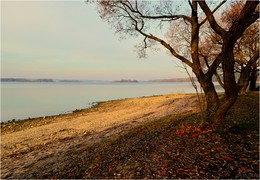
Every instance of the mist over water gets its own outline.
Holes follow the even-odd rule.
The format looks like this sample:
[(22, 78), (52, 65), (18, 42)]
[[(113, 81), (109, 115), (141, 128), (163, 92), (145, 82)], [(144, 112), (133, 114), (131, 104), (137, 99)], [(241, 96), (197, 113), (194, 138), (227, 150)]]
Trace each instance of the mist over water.
[(41, 83), (21, 82), (1, 82), (1, 122), (6, 122), (13, 119), (17, 120), (30, 118), (68, 113), (76, 109), (81, 109), (90, 107), (93, 102), (112, 100), (118, 99), (147, 96), (177, 93), (196, 93), (190, 82), (173, 82), (163, 83), (149, 82), (127, 83), (103, 82), (55, 82), (49, 83), (45, 82)]

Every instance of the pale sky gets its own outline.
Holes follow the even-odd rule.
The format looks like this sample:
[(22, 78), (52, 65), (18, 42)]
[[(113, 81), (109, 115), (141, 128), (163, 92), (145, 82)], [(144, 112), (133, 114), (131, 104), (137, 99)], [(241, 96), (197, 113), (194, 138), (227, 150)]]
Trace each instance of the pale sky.
[(166, 50), (162, 48), (161, 51), (149, 53), (147, 59), (139, 59), (134, 47), (134, 45), (140, 43), (141, 38), (135, 38), (119, 40), (119, 35), (115, 34), (113, 29), (106, 22), (102, 21), (93, 5), (88, 5), (83, 1), (1, 1), (1, 78), (41, 78), (64, 79), (97, 80), (107, 80), (130, 79), (144, 80), (186, 77), (186, 73), (176, 65), (177, 60), (166, 54)]

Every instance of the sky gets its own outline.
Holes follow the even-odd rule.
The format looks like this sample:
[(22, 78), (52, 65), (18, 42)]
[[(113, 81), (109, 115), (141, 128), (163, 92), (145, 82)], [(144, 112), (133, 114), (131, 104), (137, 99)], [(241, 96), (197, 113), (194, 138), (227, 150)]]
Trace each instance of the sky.
[(109, 25), (100, 18), (94, 5), (87, 4), (83, 1), (7, 1), (3, 0), (1, 3), (1, 78), (41, 78), (64, 79), (93, 80), (108, 80), (131, 79), (143, 80), (160, 79), (165, 79), (187, 77), (186, 73), (176, 64), (177, 60), (167, 54), (165, 49), (162, 48), (159, 52), (149, 52), (147, 59), (139, 59), (134, 46), (144, 39), (140, 38), (128, 38), (120, 41), (119, 37)]

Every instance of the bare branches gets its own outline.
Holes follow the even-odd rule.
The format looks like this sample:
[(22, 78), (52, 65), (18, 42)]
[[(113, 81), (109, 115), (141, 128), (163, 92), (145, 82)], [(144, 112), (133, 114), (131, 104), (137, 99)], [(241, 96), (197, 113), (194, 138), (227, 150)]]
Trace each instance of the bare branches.
[(164, 16), (148, 16), (142, 15), (141, 17), (148, 19), (160, 19), (165, 21), (169, 21), (176, 20), (181, 18), (187, 20), (185, 21), (191, 22), (191, 18), (187, 16), (183, 15), (178, 15)]
[(143, 32), (136, 27), (136, 31), (137, 31), (144, 36), (150, 39), (152, 39), (161, 44), (170, 51), (171, 54), (186, 64), (191, 67), (193, 66), (191, 62), (187, 59), (179, 54), (167, 43), (163, 40), (151, 34), (147, 34)]
[[(223, 40), (224, 38), (228, 39), (226, 34), (228, 33), (231, 38), (232, 34), (232, 29), (239, 28), (234, 22), (229, 32), (218, 24), (213, 14), (227, 1), (223, 0), (211, 11), (205, 1), (194, 1), (188, 0), (190, 16), (178, 10), (178, 6), (171, 1), (158, 1), (158, 2), (134, 0), (98, 0), (100, 16), (111, 24), (115, 28), (117, 33), (121, 33), (125, 37), (126, 34), (132, 36), (142, 35), (144, 38), (143, 42), (138, 47), (143, 52), (140, 54), (145, 55), (144, 51), (148, 48), (151, 48), (151, 45), (159, 44), (168, 50), (175, 57), (193, 69), (197, 76), (212, 76), (216, 71), (223, 59), (223, 52), (221, 52), (221, 47), (223, 47)], [(155, 24), (150, 22), (155, 22), (160, 25), (163, 22), (171, 23), (173, 22), (177, 24), (176, 29), (171, 29), (174, 36), (171, 37), (170, 43), (165, 40), (156, 32), (151, 31)], [(200, 58), (201, 48), (202, 39), (207, 37), (212, 38), (211, 41), (215, 44), (210, 47), (209, 41), (205, 41), (205, 52), (211, 52), (211, 57), (209, 58), (209, 54), (203, 54), (207, 56), (204, 60), (204, 64)], [(252, 21), (253, 21), (256, 15), (252, 16), (253, 12), (250, 14), (249, 9), (256, 5), (246, 5), (241, 15), (240, 22), (250, 16)], [(201, 30), (201, 26), (208, 21), (212, 29), (217, 33), (213, 36), (209, 36)], [(200, 22), (199, 23), (198, 11), (198, 3), (207, 17)], [(183, 32), (178, 34), (178, 29)], [(182, 26), (177, 26), (179, 22)], [(244, 30), (240, 28), (242, 33)], [(236, 35), (241, 37), (241, 34)], [(233, 39), (238, 40), (232, 37)]]
[(144, 52), (140, 53), (143, 57), (145, 55), (144, 50), (148, 47), (147, 40), (148, 39), (152, 40), (160, 44), (170, 51), (172, 55), (192, 68), (192, 63), (187, 59), (178, 53), (174, 49), (173, 47), (164, 40), (155, 35), (147, 32), (149, 25), (147, 21), (150, 20), (171, 21), (180, 19), (184, 19), (188, 22), (191, 22), (191, 18), (183, 14), (179, 15), (171, 14), (170, 13), (161, 15), (157, 13), (153, 14), (149, 9), (150, 7), (147, 1), (140, 1), (116, 0), (106, 1), (104, 0), (99, 2), (101, 8), (100, 12), (102, 18), (108, 19), (111, 24), (114, 24), (114, 27), (116, 27), (118, 33), (123, 33), (123, 34), (127, 33), (133, 35), (133, 33), (138, 33), (145, 37), (143, 43), (144, 47), (141, 48), (139, 44), (138, 48)]
[(149, 19), (158, 19), (162, 21), (169, 21), (176, 20), (182, 18), (180, 19), (185, 19), (187, 21), (191, 23), (191, 18), (185, 15), (172, 15), (174, 14), (166, 15), (147, 15), (143, 13), (138, 9), (138, 4), (136, 0), (135, 3), (135, 7), (128, 1), (121, 1), (120, 3), (128, 8), (128, 10), (135, 14), (137, 14), (140, 18)]

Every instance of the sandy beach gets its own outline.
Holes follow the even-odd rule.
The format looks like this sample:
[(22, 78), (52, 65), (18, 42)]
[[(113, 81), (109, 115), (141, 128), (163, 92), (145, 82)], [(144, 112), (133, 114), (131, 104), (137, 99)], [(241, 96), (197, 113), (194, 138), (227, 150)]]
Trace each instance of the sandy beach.
[(44, 174), (55, 172), (57, 167), (61, 167), (65, 162), (73, 160), (73, 156), (78, 156), (77, 152), (79, 152), (90, 145), (117, 134), (126, 131), (131, 128), (141, 125), (145, 122), (151, 121), (172, 114), (192, 113), (199, 111), (196, 95), (183, 95), (171, 94), (169, 95), (127, 99), (111, 101), (99, 103), (99, 105), (90, 109), (74, 111), (75, 113), (42, 118), (36, 118), (32, 120), (26, 120), (19, 122), (15, 122), (1, 125), (1, 178), (21, 178), (44, 177)]

